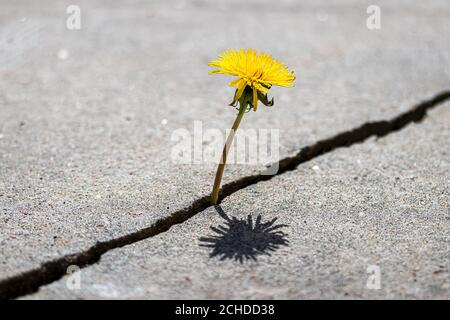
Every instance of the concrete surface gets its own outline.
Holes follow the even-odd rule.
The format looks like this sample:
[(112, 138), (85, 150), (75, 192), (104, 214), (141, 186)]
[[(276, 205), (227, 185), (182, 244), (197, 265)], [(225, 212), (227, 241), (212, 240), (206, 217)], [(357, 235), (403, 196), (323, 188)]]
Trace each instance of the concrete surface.
[[(137, 299), (237, 299), (385, 298), (394, 299), (403, 298), (450, 299), (450, 192), (448, 186), (450, 179), (450, 103), (436, 110), (424, 123), (410, 126), (402, 131), (380, 139), (343, 149), (315, 159), (300, 169), (276, 177), (268, 182), (262, 182), (240, 191), (225, 199), (222, 205), (222, 218), (212, 207), (159, 236), (106, 253), (99, 263), (82, 270), (80, 274), (80, 289), (70, 291), (65, 284), (73, 278), (65, 278), (42, 288), (38, 293), (24, 298), (55, 299), (106, 298)], [(377, 267), (380, 273), (380, 288), (367, 287), (370, 275)], [(271, 226), (263, 224), (278, 218)], [(249, 227), (248, 216), (254, 221)], [(259, 215), (262, 223), (256, 223)]]
[[(82, 17), (82, 30), (70, 31), (65, 27), (67, 1), (5, 2), (0, 3), (0, 107), (0, 280), (37, 267), (43, 262), (88, 248), (97, 242), (117, 237), (144, 228), (210, 192), (215, 168), (213, 164), (182, 165), (171, 162), (171, 135), (178, 127), (192, 130), (194, 121), (202, 121), (205, 128), (229, 128), (235, 114), (227, 105), (234, 91), (226, 85), (230, 78), (209, 76), (207, 62), (228, 47), (252, 47), (268, 51), (295, 71), (298, 78), (295, 89), (273, 89), (276, 105), (272, 110), (261, 107), (259, 111), (245, 116), (242, 128), (280, 129), (280, 157), (295, 153), (303, 146), (370, 121), (390, 118), (449, 87), (450, 44), (447, 38), (449, 7), (444, 0), (424, 4), (405, 2), (379, 2), (382, 9), (381, 30), (366, 29), (366, 8), (370, 3), (352, 1), (330, 4), (326, 2), (256, 2), (222, 1), (212, 4), (206, 1), (179, 1), (171, 3), (163, 1), (134, 1), (112, 4), (108, 1), (79, 1)], [(225, 172), (224, 183), (258, 171), (262, 166), (229, 165)]]

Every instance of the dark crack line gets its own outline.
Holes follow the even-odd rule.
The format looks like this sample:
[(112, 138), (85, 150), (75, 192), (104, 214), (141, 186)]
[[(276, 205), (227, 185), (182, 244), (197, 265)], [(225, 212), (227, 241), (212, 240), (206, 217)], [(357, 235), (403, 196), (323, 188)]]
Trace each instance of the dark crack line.
[[(5, 279), (0, 281), (0, 299), (12, 299), (38, 291), (40, 287), (60, 279), (66, 274), (67, 268), (71, 265), (76, 265), (81, 268), (94, 264), (99, 261), (102, 255), (110, 250), (118, 248), (152, 237), (169, 230), (171, 226), (182, 223), (211, 206), (208, 195), (194, 201), (190, 206), (175, 212), (168, 217), (160, 220), (148, 227), (130, 234), (106, 241), (98, 243), (86, 250), (43, 263), (40, 267)], [(262, 181), (267, 181), (286, 172), (294, 170), (301, 164), (341, 147), (345, 147), (362, 142), (368, 138), (374, 136), (382, 137), (399, 130), (411, 123), (422, 121), (429, 110), (450, 99), (450, 91), (445, 91), (415, 106), (410, 110), (397, 116), (393, 119), (366, 123), (354, 129), (340, 133), (332, 137), (302, 148), (296, 155), (279, 160), (279, 171), (274, 175), (264, 175), (260, 174), (247, 176), (223, 186), (219, 201), (240, 190)]]

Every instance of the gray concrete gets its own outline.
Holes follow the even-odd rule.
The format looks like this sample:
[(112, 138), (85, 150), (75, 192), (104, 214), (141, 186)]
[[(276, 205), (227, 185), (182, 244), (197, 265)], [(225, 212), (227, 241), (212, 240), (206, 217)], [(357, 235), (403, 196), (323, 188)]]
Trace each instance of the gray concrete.
[[(293, 69), (298, 77), (295, 89), (273, 89), (277, 104), (271, 110), (261, 107), (259, 111), (245, 116), (243, 127), (280, 129), (281, 157), (294, 153), (301, 147), (372, 120), (389, 118), (449, 87), (450, 44), (447, 38), (449, 8), (444, 0), (423, 4), (404, 2), (382, 2), (382, 30), (370, 31), (365, 26), (367, 3), (352, 1), (330, 5), (319, 2), (300, 4), (288, 1), (278, 3), (225, 1), (213, 5), (205, 1), (167, 3), (162, 1), (124, 3), (119, 6), (106, 1), (79, 1), (82, 12), (82, 30), (70, 31), (65, 28), (65, 8), (73, 2), (41, 1), (37, 3), (15, 1), (0, 3), (0, 38), (2, 42), (0, 57), (0, 211), (0, 279), (37, 267), (45, 261), (85, 249), (99, 241), (113, 238), (145, 227), (209, 193), (215, 169), (213, 164), (189, 165), (174, 164), (171, 160), (171, 133), (178, 128), (192, 129), (194, 120), (203, 121), (205, 128), (228, 128), (235, 114), (228, 104), (233, 90), (226, 86), (229, 78), (208, 76), (207, 62), (224, 49), (231, 47), (253, 47), (269, 51)], [(224, 183), (259, 170), (262, 166), (227, 166)]]
[[(272, 226), (286, 225), (273, 230), (268, 227), (250, 229), (236, 222), (215, 243), (204, 240), (218, 235), (211, 227), (226, 226), (226, 221), (212, 208), (200, 213), (183, 224), (174, 226), (166, 233), (105, 254), (99, 263), (82, 270), (79, 290), (69, 290), (66, 286), (68, 277), (42, 288), (39, 292), (26, 298), (72, 298), (178, 299), (281, 298), (285, 299), (314, 298), (403, 298), (450, 299), (450, 218), (449, 213), (450, 193), (448, 187), (450, 180), (450, 102), (436, 110), (423, 124), (411, 125), (402, 131), (380, 139), (342, 149), (316, 159), (296, 170), (276, 177), (271, 181), (259, 183), (236, 193), (226, 199), (221, 206), (226, 216), (244, 221), (251, 215), (254, 226), (259, 214), (263, 223), (278, 219)], [(367, 288), (368, 268), (380, 268), (380, 290)], [(240, 261), (239, 256), (245, 252), (249, 255)], [(211, 243), (213, 248), (202, 246)]]

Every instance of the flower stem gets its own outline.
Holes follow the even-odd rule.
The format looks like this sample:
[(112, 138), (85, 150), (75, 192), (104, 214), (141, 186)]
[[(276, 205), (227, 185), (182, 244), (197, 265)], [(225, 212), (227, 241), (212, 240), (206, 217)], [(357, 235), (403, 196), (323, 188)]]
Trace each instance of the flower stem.
[(225, 166), (226, 165), (227, 155), (233, 141), (235, 134), (244, 115), (247, 107), (247, 102), (245, 98), (245, 92), (239, 100), (240, 106), (238, 114), (233, 124), (223, 149), (222, 156), (220, 163), (219, 163), (215, 178), (214, 184), (211, 196), (211, 204), (216, 205), (218, 200), (221, 182)]

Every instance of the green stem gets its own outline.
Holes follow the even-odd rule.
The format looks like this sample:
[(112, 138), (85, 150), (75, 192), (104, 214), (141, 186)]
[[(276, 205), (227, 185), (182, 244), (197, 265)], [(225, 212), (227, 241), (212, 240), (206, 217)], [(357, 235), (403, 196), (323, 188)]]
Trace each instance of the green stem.
[(247, 104), (244, 93), (239, 101), (240, 105), (239, 112), (234, 122), (223, 149), (222, 156), (220, 163), (219, 163), (215, 178), (214, 184), (211, 196), (211, 204), (216, 205), (218, 200), (221, 182), (225, 166), (226, 165), (227, 155), (233, 141), (235, 134), (244, 115), (246, 110)]

